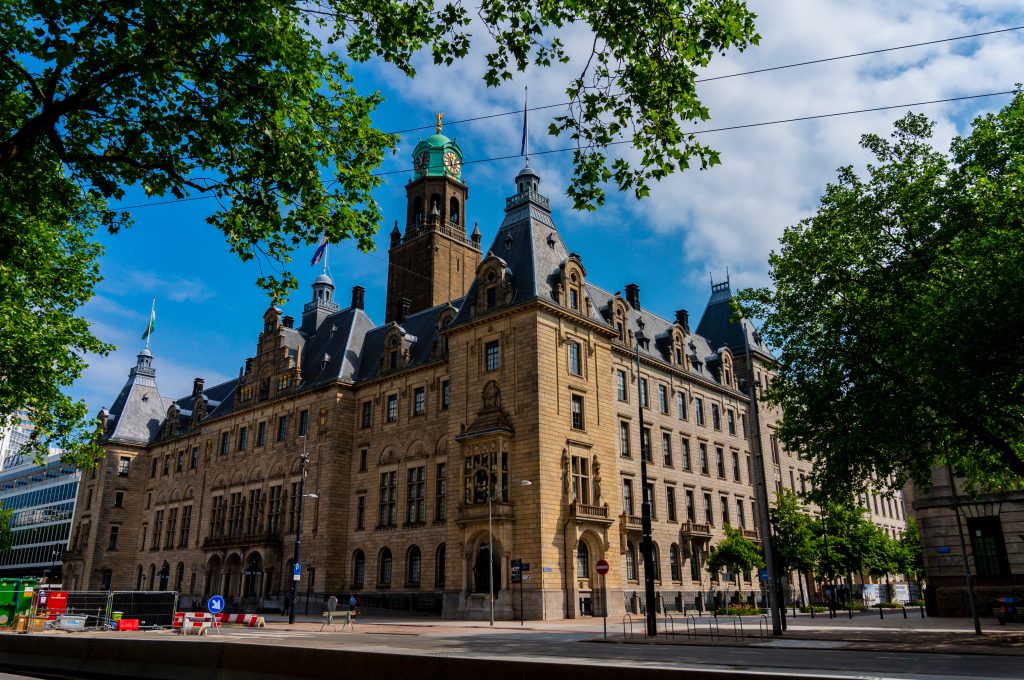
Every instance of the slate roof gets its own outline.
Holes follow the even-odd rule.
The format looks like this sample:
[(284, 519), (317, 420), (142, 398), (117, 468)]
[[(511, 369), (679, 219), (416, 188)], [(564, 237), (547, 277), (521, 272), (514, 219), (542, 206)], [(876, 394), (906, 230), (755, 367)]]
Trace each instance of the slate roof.
[(750, 320), (744, 318), (739, 321), (732, 321), (731, 294), (729, 281), (712, 285), (712, 293), (697, 328), (697, 332), (708, 339), (717, 349), (726, 346), (736, 355), (745, 354), (747, 347), (768, 357), (773, 358), (773, 354)]
[(151, 367), (152, 355), (147, 349), (138, 354), (136, 366), (130, 370), (129, 378), (108, 411), (105, 440), (135, 444), (146, 444), (155, 439), (166, 416), (171, 400), (161, 397), (155, 381), (155, 370)]

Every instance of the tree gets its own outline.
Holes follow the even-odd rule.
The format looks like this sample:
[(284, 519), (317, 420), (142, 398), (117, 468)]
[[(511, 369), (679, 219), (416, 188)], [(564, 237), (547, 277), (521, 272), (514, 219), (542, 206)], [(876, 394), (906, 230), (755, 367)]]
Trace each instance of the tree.
[(771, 541), (776, 572), (781, 575), (794, 571), (805, 572), (814, 570), (815, 565), (818, 535), (815, 530), (815, 519), (804, 512), (804, 507), (796, 494), (784, 488), (776, 497), (775, 503), (769, 508), (769, 520), (773, 530)]
[[(214, 196), (220, 206), (208, 219), (241, 259), (263, 258), (276, 267), (257, 281), (277, 303), (298, 285), (287, 266), (295, 248), (326, 236), (333, 244), (349, 237), (368, 250), (381, 216), (371, 193), (381, 180), (373, 174), (399, 139), (376, 128), (370, 116), (382, 99), (371, 84), (357, 91), (347, 64), (379, 57), (412, 77), (414, 54), (429, 50), (436, 64), (448, 64), (469, 54), (471, 9), (456, 1), (346, 0), (254, 0), (242, 3), (225, 0), (4, 0), (0, 21), (0, 325), (1, 414), (31, 405), (37, 422), (37, 453), (50, 435), (73, 450), (90, 440), (80, 430), (85, 408), (57, 395), (81, 373), (85, 353), (108, 351), (75, 312), (94, 293), (98, 248), (91, 240), (97, 227), (115, 232), (130, 225), (129, 214), (111, 209), (106, 201), (123, 198), (127, 187), (141, 187), (149, 196)], [(492, 87), (531, 65), (543, 67), (569, 59), (557, 32), (572, 21), (587, 24), (595, 36), (590, 57), (566, 90), (572, 103), (550, 128), (577, 144), (570, 195), (581, 209), (602, 205), (606, 181), (644, 197), (651, 183), (694, 162), (705, 168), (720, 161), (716, 152), (682, 129), (684, 123), (709, 117), (695, 90), (696, 69), (706, 66), (714, 54), (756, 43), (753, 15), (740, 0), (672, 0), (654, 5), (637, 0), (611, 4), (593, 1), (481, 3), (475, 13), (492, 40), (484, 81)], [(610, 143), (629, 140), (642, 158), (636, 165), (607, 154)], [(66, 271), (70, 293), (38, 270), (53, 262)], [(27, 343), (37, 343), (46, 358), (19, 355)], [(26, 227), (38, 236), (38, 248), (22, 236)], [(4, 313), (25, 301), (22, 314)]]
[(10, 524), (13, 518), (13, 509), (4, 508), (0, 503), (0, 552), (7, 550), (11, 547), (12, 539), (12, 534)]
[(877, 527), (867, 517), (864, 509), (848, 500), (838, 502), (829, 502), (821, 507), (821, 515), (815, 523), (818, 546), (818, 558), (815, 573), (829, 580), (836, 580), (861, 571), (870, 563), (875, 549)]
[(762, 568), (765, 564), (763, 555), (760, 548), (752, 541), (744, 536), (741, 530), (727, 525), (724, 527), (725, 537), (719, 543), (712, 548), (706, 561), (706, 570), (711, 574), (718, 574), (726, 567), (735, 572), (748, 572), (755, 568)]
[(891, 575), (900, 572), (901, 562), (901, 545), (880, 527), (875, 525), (873, 534), (870, 541), (870, 549), (865, 560), (865, 568), (870, 575), (876, 578), (884, 578), (886, 583), (886, 601), (893, 601), (893, 595), (891, 585)]
[(898, 548), (896, 552), (897, 560), (897, 573), (905, 574), (911, 581), (920, 583), (924, 573), (924, 568), (919, 525), (913, 518), (907, 518), (906, 529), (901, 533), (897, 542)]
[(909, 477), (927, 487), (932, 467), (949, 459), (955, 470), (973, 483), (995, 488), (1019, 485), (1024, 478), (1024, 438), (1020, 404), (1024, 402), (1024, 299), (1019, 290), (1024, 256), (1024, 94), (1020, 89), (1002, 111), (976, 118), (968, 136), (954, 139), (949, 155), (930, 147), (933, 124), (921, 115), (909, 114), (897, 122), (891, 140), (869, 133), (860, 142), (875, 158), (863, 178), (847, 165), (827, 187), (816, 214), (787, 229), (770, 261), (773, 288), (742, 291), (740, 307), (745, 315), (763, 318), (764, 337), (778, 350), (777, 375), (766, 395), (784, 414), (777, 434), (789, 449), (815, 461), (814, 485), (825, 497), (845, 498), (875, 480), (896, 490)]

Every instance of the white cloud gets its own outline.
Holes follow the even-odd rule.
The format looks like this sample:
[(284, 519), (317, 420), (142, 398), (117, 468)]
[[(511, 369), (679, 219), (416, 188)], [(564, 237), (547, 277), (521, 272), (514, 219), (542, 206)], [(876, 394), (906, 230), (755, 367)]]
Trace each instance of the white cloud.
[(128, 269), (116, 269), (106, 274), (106, 278), (100, 289), (111, 294), (130, 289), (136, 292), (141, 291), (154, 294), (159, 298), (165, 298), (175, 302), (204, 302), (215, 294), (204, 281), (200, 279), (127, 268)]

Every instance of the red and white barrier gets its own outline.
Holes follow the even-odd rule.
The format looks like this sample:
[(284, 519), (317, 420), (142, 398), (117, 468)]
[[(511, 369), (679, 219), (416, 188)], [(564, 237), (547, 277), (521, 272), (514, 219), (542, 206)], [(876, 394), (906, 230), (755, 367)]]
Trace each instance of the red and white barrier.
[(264, 618), (255, 614), (234, 614), (220, 613), (215, 616), (221, 624), (238, 624), (252, 628), (265, 628), (265, 622)]

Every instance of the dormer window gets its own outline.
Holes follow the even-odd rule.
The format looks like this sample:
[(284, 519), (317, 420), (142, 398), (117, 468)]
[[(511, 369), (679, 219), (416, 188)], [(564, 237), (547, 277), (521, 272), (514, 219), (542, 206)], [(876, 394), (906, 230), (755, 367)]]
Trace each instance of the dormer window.
[(569, 292), (569, 305), (571, 309), (578, 311), (579, 309), (579, 294), (576, 289), (572, 288)]
[(492, 308), (496, 306), (496, 287), (492, 285), (486, 289), (486, 306), (488, 309)]
[(398, 368), (398, 351), (393, 349), (389, 353), (389, 358), (388, 362), (389, 368), (393, 370)]

